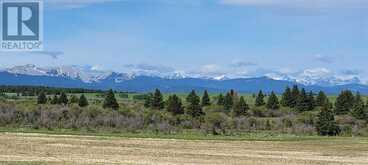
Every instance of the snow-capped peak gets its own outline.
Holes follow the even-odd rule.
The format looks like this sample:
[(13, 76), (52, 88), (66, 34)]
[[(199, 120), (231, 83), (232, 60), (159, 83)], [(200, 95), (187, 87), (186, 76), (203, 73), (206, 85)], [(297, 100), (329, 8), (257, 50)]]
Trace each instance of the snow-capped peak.
[(229, 79), (225, 76), (227, 75), (223, 75), (219, 76), (213, 77), (214, 80), (219, 80), (219, 81), (221, 80), (225, 80)]
[(7, 72), (15, 74), (21, 74), (37, 76), (42, 76), (47, 75), (49, 74), (51, 70), (43, 68), (38, 67), (32, 64), (29, 64), (21, 66), (16, 66), (11, 68), (5, 69)]
[(93, 66), (78, 66), (75, 65), (71, 66), (63, 66), (56, 68), (58, 75), (69, 77), (75, 79), (79, 79), (83, 81), (88, 83), (93, 82), (98, 82), (99, 80), (104, 79), (111, 75), (113, 73), (110, 71), (105, 71), (97, 69)]
[(73, 65), (73, 66), (48, 67), (44, 68), (38, 67), (32, 64), (29, 64), (21, 66), (17, 66), (10, 68), (4, 70), (10, 73), (37, 76), (61, 76), (70, 78), (75, 79), (79, 79), (85, 82), (95, 82), (105, 78), (111, 74), (111, 72), (105, 71), (101, 71), (89, 66), (82, 67)]
[(358, 77), (354, 76), (339, 75), (327, 69), (323, 68), (316, 68), (314, 69), (307, 69), (301, 72), (285, 74), (286, 73), (271, 73), (267, 74), (267, 76), (275, 80), (282, 80), (295, 82), (306, 85), (310, 85), (329, 86), (339, 85), (354, 84), (360, 84), (362, 83)]
[[(17, 66), (3, 70), (10, 73), (37, 76), (58, 76), (81, 80), (82, 81), (88, 83), (99, 82), (105, 80), (112, 80), (117, 83), (133, 79), (139, 76), (158, 77), (168, 79), (175, 79), (194, 78), (214, 80), (220, 81), (224, 80), (233, 79), (228, 77), (229, 76), (224, 74), (211, 76), (195, 73), (190, 74), (183, 71), (173, 71), (163, 72), (155, 70), (133, 70), (130, 72), (124, 73), (120, 73), (109, 71), (105, 71), (95, 66), (78, 66), (74, 65), (70, 66), (50, 67), (43, 68), (30, 64), (27, 65)], [(307, 69), (303, 71), (291, 73), (272, 72), (263, 75), (269, 78), (276, 80), (283, 80), (308, 85), (329, 86), (351, 84), (362, 84), (361, 80), (357, 77), (353, 75), (339, 75), (325, 68), (316, 68), (312, 69)], [(249, 77), (236, 77), (239, 78), (250, 78)]]

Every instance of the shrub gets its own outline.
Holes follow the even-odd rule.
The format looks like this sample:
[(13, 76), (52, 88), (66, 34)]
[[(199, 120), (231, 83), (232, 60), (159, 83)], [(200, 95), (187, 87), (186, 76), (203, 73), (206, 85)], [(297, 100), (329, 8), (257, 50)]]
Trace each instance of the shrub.
[(228, 127), (229, 129), (228, 117), (226, 114), (222, 113), (211, 113), (205, 116), (205, 123), (203, 128), (205, 129), (206, 133), (210, 133), (214, 135), (217, 135), (226, 134), (227, 130)]
[(267, 111), (266, 108), (262, 107), (253, 107), (251, 110), (251, 115), (255, 117), (266, 117), (267, 115), (266, 116)]

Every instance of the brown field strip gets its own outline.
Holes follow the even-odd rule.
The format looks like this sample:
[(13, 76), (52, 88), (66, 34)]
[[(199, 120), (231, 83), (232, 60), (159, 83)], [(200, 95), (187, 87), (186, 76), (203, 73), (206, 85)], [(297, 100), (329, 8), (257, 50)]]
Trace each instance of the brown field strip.
[(0, 133), (0, 164), (28, 164), (33, 162), (35, 164), (141, 164), (229, 164), (272, 165), (295, 165), (303, 164), (307, 165), (342, 164), (368, 164), (368, 141), (354, 140), (353, 138), (317, 141), (318, 140), (281, 142), (275, 141), (204, 141), (182, 140), (152, 139), (119, 138), (109, 137), (77, 136), (50, 135), (37, 134)]

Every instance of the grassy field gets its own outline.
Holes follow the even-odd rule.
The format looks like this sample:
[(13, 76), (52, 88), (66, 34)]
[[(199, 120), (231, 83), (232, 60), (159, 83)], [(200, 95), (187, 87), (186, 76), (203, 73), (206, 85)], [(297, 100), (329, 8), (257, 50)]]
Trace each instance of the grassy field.
[[(262, 112), (264, 116), (254, 118), (257, 125), (253, 126), (247, 125), (249, 118), (238, 121), (228, 117), (223, 120), (228, 132), (235, 131), (231, 133), (215, 135), (203, 132), (212, 126), (206, 120), (200, 129), (187, 129), (183, 126), (178, 130), (173, 129), (170, 125), (158, 125), (163, 123), (158, 120), (152, 120), (163, 113), (153, 111), (152, 115), (143, 110), (143, 100), (133, 100), (134, 96), (139, 94), (129, 94), (129, 98), (124, 98), (117, 93), (116, 97), (121, 106), (118, 116), (120, 120), (131, 124), (114, 122), (113, 117), (106, 114), (114, 114), (110, 111), (100, 108), (105, 97), (97, 93), (89, 93), (85, 94), (91, 105), (79, 113), (79, 109), (72, 105), (63, 107), (59, 105), (45, 105), (39, 122), (32, 122), (28, 125), (21, 123), (11, 123), (7, 119), (17, 113), (30, 115), (41, 106), (36, 104), (37, 97), (16, 97), (16, 94), (7, 93), (8, 96), (15, 96), (3, 102), (3, 109), (7, 109), (2, 114), (2, 123), (9, 122), (0, 127), (0, 164), (148, 164), (240, 164), (261, 165), (332, 164), (368, 164), (368, 137), (350, 137), (357, 135), (364, 135), (364, 128), (361, 134), (353, 133), (353, 127), (349, 127), (341, 137), (325, 137), (315, 136), (314, 129), (302, 123), (310, 121), (309, 114), (316, 113), (316, 111), (307, 114), (297, 113), (291, 118), (292, 126), (284, 127), (282, 118)], [(92, 122), (84, 126), (79, 126), (86, 120), (70, 120), (75, 114), (81, 119), (90, 119), (97, 120), (88, 116), (97, 114), (103, 116), (97, 122)], [(150, 121), (156, 125), (142, 124), (138, 122), (140, 118), (134, 118), (137, 112), (143, 114), (144, 121)], [(338, 116), (337, 121), (344, 124), (353, 120), (345, 116)], [(253, 106), (255, 98), (250, 94), (241, 94)], [(293, 112), (286, 107), (277, 112), (283, 115)], [(268, 130), (266, 128), (266, 120), (274, 121)], [(184, 100), (188, 94), (176, 94)], [(73, 121), (77, 123), (74, 127), (66, 127)], [(210, 94), (215, 105), (215, 97), (219, 94)], [(211, 111), (213, 107), (205, 107), (204, 111)], [(111, 122), (120, 126), (116, 128), (111, 127)], [(330, 101), (335, 101), (336, 96), (330, 96)], [(92, 127), (104, 121), (100, 127)], [(125, 128), (140, 128), (133, 131)], [(171, 94), (164, 94), (165, 100)], [(245, 127), (235, 127), (236, 123)], [(65, 108), (69, 111), (63, 111), (59, 108)], [(80, 94), (73, 94), (79, 97)], [(6, 113), (9, 109), (11, 113)], [(11, 121), (19, 121), (15, 119)]]
[(368, 164), (368, 139), (360, 138), (325, 138), (310, 140), (280, 141), (276, 140), (266, 141), (249, 141), (245, 140), (235, 141), (211, 140), (190, 140), (168, 139), (131, 138), (104, 136), (55, 135), (34, 133), (0, 133), (0, 164), (243, 164), (260, 165), (309, 164), (313, 165), (328, 164)]
[[(86, 96), (88, 100), (101, 100), (101, 101), (105, 98), (102, 96), (98, 96), (102, 94), (96, 93), (85, 93), (84, 95)], [(254, 94), (252, 94), (242, 93), (238, 95), (244, 97), (246, 102), (250, 103), (254, 103), (255, 99)], [(137, 95), (142, 95), (142, 93), (129, 93), (128, 96), (128, 98), (123, 98), (116, 94), (116, 99), (120, 101), (129, 100), (133, 100), (133, 97)], [(186, 96), (187, 98), (188, 93), (165, 93), (164, 95), (163, 93), (164, 99), (168, 99), (169, 96), (175, 94), (181, 98), (181, 99), (185, 100)], [(35, 101), (37, 98), (37, 96), (19, 96), (18, 98), (22, 100), (31, 100)], [(220, 94), (218, 93), (211, 93), (209, 94), (212, 100), (213, 100)], [(337, 96), (331, 95), (327, 97), (329, 98), (331, 102), (335, 102)], [(6, 93), (6, 95), (15, 97), (18, 94), (14, 93)], [(82, 94), (70, 94), (67, 96), (71, 96), (74, 95), (78, 97)], [(367, 100), (368, 98), (367, 96), (362, 96), (364, 100)], [(202, 97), (202, 93), (198, 93), (199, 96)], [(281, 99), (281, 95), (278, 95), (279, 99)], [(49, 95), (49, 97), (52, 97), (54, 95)], [(224, 97), (226, 94), (227, 93), (223, 93)]]

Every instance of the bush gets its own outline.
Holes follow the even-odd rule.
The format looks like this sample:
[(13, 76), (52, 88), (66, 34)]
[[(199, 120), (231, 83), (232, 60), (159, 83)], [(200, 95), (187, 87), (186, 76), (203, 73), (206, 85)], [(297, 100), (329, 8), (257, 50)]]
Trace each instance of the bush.
[(317, 117), (316, 113), (315, 115), (314, 112), (304, 112), (300, 114), (299, 114), (297, 118), (298, 122), (301, 123), (302, 123), (306, 125), (314, 125), (315, 123), (315, 121)]
[(341, 127), (341, 131), (340, 135), (343, 136), (352, 136), (353, 134), (353, 130), (351, 125), (342, 125), (344, 126), (339, 126)]
[(205, 116), (205, 123), (203, 127), (206, 133), (210, 133), (214, 135), (223, 135), (227, 133), (227, 129), (229, 128), (228, 117), (226, 114), (222, 113), (211, 113)]
[(251, 115), (255, 117), (267, 117), (267, 109), (263, 107), (253, 107), (251, 110)]

